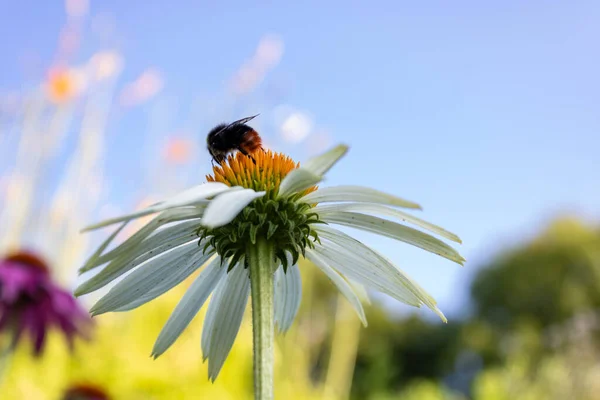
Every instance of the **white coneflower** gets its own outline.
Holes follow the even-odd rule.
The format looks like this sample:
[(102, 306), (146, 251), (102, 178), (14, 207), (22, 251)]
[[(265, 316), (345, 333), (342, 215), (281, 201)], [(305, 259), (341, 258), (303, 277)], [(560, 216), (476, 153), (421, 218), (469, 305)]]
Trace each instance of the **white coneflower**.
[[(316, 187), (326, 172), (347, 152), (347, 146), (341, 145), (299, 166), (287, 156), (269, 151), (255, 153), (252, 158), (239, 153), (213, 169), (213, 175), (207, 177), (208, 182), (185, 191), (167, 200), (140, 211), (91, 226), (89, 230), (121, 222), (121, 226), (107, 239), (83, 267), (82, 272), (106, 264), (101, 271), (78, 288), (75, 294), (82, 295), (101, 288), (132, 270), (92, 307), (92, 314), (131, 310), (161, 295), (184, 280), (197, 269), (201, 271), (171, 315), (158, 337), (152, 353), (156, 358), (171, 346), (212, 293), (203, 328), (201, 345), (204, 357), (209, 363), (209, 379), (216, 378), (235, 340), (250, 294), (252, 298), (255, 370), (255, 397), (262, 399), (272, 398), (274, 324), (283, 332), (291, 326), (299, 307), (301, 296), (300, 274), (297, 263), (301, 255), (322, 270), (353, 306), (362, 322), (367, 323), (359, 297), (365, 287), (383, 292), (402, 302), (417, 307), (425, 304), (445, 320), (434, 299), (384, 256), (332, 226), (343, 225), (394, 238), (462, 264), (464, 260), (453, 248), (433, 236), (395, 221), (407, 222), (450, 240), (461, 243), (456, 235), (404, 212), (399, 208), (420, 209), (417, 204), (373, 189), (357, 186)], [(136, 233), (111, 251), (106, 251), (109, 244), (129, 220), (155, 213), (159, 214)], [(383, 219), (370, 213), (390, 217), (395, 220)]]

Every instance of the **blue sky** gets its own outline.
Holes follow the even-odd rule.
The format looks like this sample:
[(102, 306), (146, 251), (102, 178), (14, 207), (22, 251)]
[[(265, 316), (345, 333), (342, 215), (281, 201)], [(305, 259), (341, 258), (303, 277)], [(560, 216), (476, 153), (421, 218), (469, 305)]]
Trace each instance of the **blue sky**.
[[(161, 95), (174, 105), (169, 118), (173, 124), (185, 125), (202, 141), (208, 128), (220, 120), (190, 115), (190, 106), (199, 96), (214, 97), (217, 108), (231, 76), (252, 53), (264, 34), (278, 34), (286, 44), (283, 57), (265, 84), (284, 85), (283, 102), (310, 112), (317, 126), (328, 131), (334, 142), (342, 141), (352, 146), (348, 157), (328, 176), (328, 184), (351, 183), (376, 187), (422, 203), (423, 217), (461, 235), (465, 244), (459, 248), (469, 261), (464, 268), (405, 245), (361, 234), (362, 239), (385, 252), (437, 298), (442, 309), (451, 315), (460, 311), (467, 297), (466, 287), (475, 269), (500, 250), (536, 233), (553, 217), (562, 213), (575, 213), (596, 221), (600, 215), (600, 55), (598, 51), (600, 4), (594, 1), (552, 2), (419, 2), (315, 2), (291, 3), (201, 2), (113, 1), (92, 2), (90, 14), (115, 25), (115, 34), (86, 40), (78, 57), (84, 59), (103, 46), (117, 47), (127, 58), (122, 80), (131, 80), (149, 65), (160, 69), (166, 84)], [(25, 75), (20, 60), (33, 52), (46, 66), (56, 48), (56, 38), (66, 19), (61, 2), (4, 2), (0, 16), (0, 90), (15, 90), (36, 75), (36, 70)], [(120, 174), (129, 161), (135, 137), (149, 128), (148, 109), (138, 108), (108, 126), (118, 134), (110, 151), (109, 171), (116, 181), (117, 197), (127, 189), (127, 179)], [(243, 105), (223, 112), (222, 117), (242, 117), (244, 112), (260, 112), (266, 101), (261, 97), (239, 102)], [(288, 145), (283, 149), (300, 158), (305, 155), (299, 148)], [(266, 136), (274, 135), (266, 122), (262, 122)]]

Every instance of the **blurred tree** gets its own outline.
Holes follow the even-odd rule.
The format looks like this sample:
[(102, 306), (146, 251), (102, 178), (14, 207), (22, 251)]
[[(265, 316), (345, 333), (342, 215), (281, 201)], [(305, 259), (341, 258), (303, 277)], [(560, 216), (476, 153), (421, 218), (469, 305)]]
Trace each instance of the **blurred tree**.
[(397, 392), (408, 384), (411, 380), (424, 378), (439, 379), (453, 371), (455, 358), (460, 350), (459, 343), (461, 328), (460, 324), (455, 323), (445, 324), (427, 322), (415, 316), (399, 321), (392, 319), (383, 309), (374, 307), (368, 315), (369, 321), (369, 326), (361, 339), (357, 358), (352, 391), (352, 399), (367, 399), (371, 393), (384, 393)]
[[(476, 311), (474, 319), (468, 322), (463, 339), (468, 347), (476, 350), (486, 361), (486, 368), (475, 381), (472, 394), (474, 399), (508, 399), (517, 397), (523, 399), (591, 399), (597, 397), (597, 385), (590, 385), (598, 375), (596, 364), (599, 347), (600, 318), (598, 312), (600, 305), (600, 232), (577, 220), (564, 218), (556, 221), (541, 235), (528, 244), (501, 256), (479, 272), (472, 284), (471, 292)], [(493, 361), (503, 362), (495, 366)]]
[[(372, 307), (368, 315), (370, 325), (361, 338), (352, 388), (352, 399), (382, 398), (425, 379), (435, 387), (435, 382), (442, 382), (465, 393), (469, 393), (473, 379), (484, 368), (502, 368), (503, 363), (514, 363), (515, 354), (527, 354), (528, 374), (535, 376), (536, 369), (544, 367), (557, 351), (571, 351), (569, 346), (558, 348), (550, 343), (552, 332), (559, 328), (573, 331), (572, 319), (600, 307), (600, 232), (577, 220), (564, 218), (552, 223), (546, 231), (529, 243), (500, 255), (477, 273), (470, 288), (475, 312), (468, 320), (445, 325), (426, 322), (417, 317), (411, 317), (401, 321), (393, 320), (382, 308)], [(486, 380), (479, 382), (476, 391), (483, 393)], [(505, 379), (510, 373), (498, 372)]]
[(465, 397), (457, 393), (450, 391), (442, 385), (428, 380), (415, 380), (404, 389), (397, 393), (385, 394), (377, 394), (370, 397), (371, 400), (465, 400)]
[(552, 224), (546, 232), (529, 244), (500, 257), (478, 273), (472, 285), (471, 291), (478, 318), (488, 322), (499, 328), (508, 329), (525, 320), (536, 323), (542, 328), (563, 321), (583, 310), (600, 307), (600, 232), (572, 219), (561, 219)]

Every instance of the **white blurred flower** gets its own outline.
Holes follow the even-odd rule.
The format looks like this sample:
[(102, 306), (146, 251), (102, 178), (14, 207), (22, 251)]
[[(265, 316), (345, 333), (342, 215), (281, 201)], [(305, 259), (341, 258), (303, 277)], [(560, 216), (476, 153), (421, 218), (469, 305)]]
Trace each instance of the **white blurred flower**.
[(121, 55), (114, 51), (102, 51), (94, 54), (90, 59), (88, 65), (90, 76), (99, 81), (111, 78), (118, 74), (122, 70), (123, 61)]
[(283, 138), (290, 143), (301, 143), (310, 133), (313, 126), (311, 118), (303, 112), (293, 112), (283, 122), (280, 127)]

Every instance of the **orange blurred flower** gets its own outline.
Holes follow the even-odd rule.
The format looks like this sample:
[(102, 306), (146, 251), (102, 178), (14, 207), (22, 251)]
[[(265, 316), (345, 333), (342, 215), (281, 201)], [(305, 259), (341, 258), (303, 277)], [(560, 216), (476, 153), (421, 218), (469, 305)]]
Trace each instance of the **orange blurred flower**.
[(189, 161), (193, 144), (190, 139), (182, 138), (171, 138), (167, 144), (164, 149), (164, 157), (166, 161), (170, 164), (183, 164)]
[(83, 79), (80, 73), (72, 69), (56, 67), (50, 70), (48, 74), (48, 79), (46, 85), (47, 93), (51, 101), (58, 103), (63, 103), (70, 100), (80, 92), (83, 83)]

